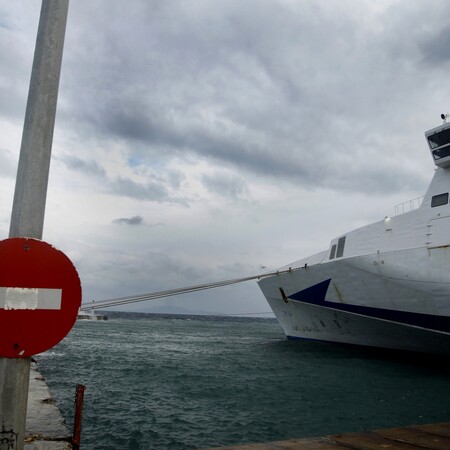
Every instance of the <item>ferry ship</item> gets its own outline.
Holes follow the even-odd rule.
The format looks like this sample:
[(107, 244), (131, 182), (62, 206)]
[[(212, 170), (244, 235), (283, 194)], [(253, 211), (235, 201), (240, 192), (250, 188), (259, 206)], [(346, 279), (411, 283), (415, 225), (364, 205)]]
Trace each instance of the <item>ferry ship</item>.
[(336, 237), (331, 241), (328, 249), (280, 268), (278, 273), (261, 279), (257, 282), (288, 339), (307, 339), (429, 353), (450, 353), (450, 123), (446, 123), (448, 115), (441, 115), (444, 123), (424, 133), (433, 160), (436, 166), (435, 173), (423, 198), (400, 213)]

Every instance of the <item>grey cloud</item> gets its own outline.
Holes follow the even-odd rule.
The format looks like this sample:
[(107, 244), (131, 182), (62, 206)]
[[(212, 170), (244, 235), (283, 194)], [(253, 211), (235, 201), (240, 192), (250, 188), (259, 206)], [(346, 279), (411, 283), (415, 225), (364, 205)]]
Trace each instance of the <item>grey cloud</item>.
[(145, 184), (136, 182), (128, 178), (118, 178), (109, 183), (109, 189), (112, 193), (142, 200), (147, 200), (161, 202), (169, 200), (169, 195), (166, 188), (161, 183), (153, 182), (148, 182)]
[(0, 175), (3, 175), (9, 177), (14, 177), (16, 173), (15, 166), (12, 159), (10, 151), (5, 149), (0, 148)]
[(188, 199), (181, 197), (172, 197), (169, 193), (166, 184), (179, 189), (183, 175), (175, 171), (168, 171), (167, 177), (155, 178), (144, 183), (137, 182), (127, 177), (120, 177), (112, 178), (108, 176), (105, 170), (100, 164), (93, 160), (84, 160), (76, 156), (66, 155), (64, 157), (55, 157), (64, 164), (68, 169), (77, 171), (87, 176), (96, 176), (102, 179), (102, 187), (104, 191), (112, 194), (124, 196), (140, 200), (162, 202), (173, 202), (188, 206)]
[[(251, 130), (238, 134), (230, 134), (219, 126), (203, 126), (196, 121), (169, 125), (170, 119), (163, 116), (163, 110), (154, 122), (137, 108), (130, 108), (136, 115), (131, 116), (127, 112), (127, 121), (119, 117), (117, 112), (113, 113), (112, 123), (108, 123), (108, 130), (125, 139), (134, 139), (143, 141), (147, 145), (164, 145), (163, 155), (156, 155), (152, 152), (153, 157), (160, 158), (166, 157), (169, 149), (173, 155), (183, 156), (187, 152), (196, 154), (200, 157), (209, 158), (258, 173), (265, 175), (300, 178), (307, 177), (310, 169), (308, 165), (311, 158), (304, 156), (301, 163), (290, 157), (291, 149), (284, 151), (282, 150), (293, 145), (292, 141), (284, 136), (272, 143), (271, 138), (265, 135), (265, 130)], [(116, 122), (121, 126), (111, 124)], [(278, 157), (284, 153), (284, 158)]]
[[(371, 170), (368, 175), (364, 158), (354, 158), (367, 131), (361, 124), (369, 124), (384, 136), (379, 142), (380, 156), (387, 151), (389, 139), (403, 114), (399, 109), (424, 94), (427, 88), (427, 73), (417, 66), (417, 55), (407, 38), (408, 30), (413, 30), (418, 18), (433, 7), (417, 4), (405, 15), (405, 4), (387, 6), (377, 15), (364, 15), (371, 7), (371, 2), (357, 2), (349, 13), (348, 2), (287, 3), (254, 1), (205, 3), (195, 2), (189, 6), (178, 0), (162, 4), (134, 1), (132, 9), (125, 9), (121, 3), (96, 1), (89, 7), (102, 14), (86, 12), (82, 2), (72, 6), (74, 27), (68, 33), (66, 54), (71, 80), (60, 90), (68, 96), (66, 116), (74, 117), (81, 122), (80, 130), (88, 130), (106, 143), (118, 142), (143, 159), (156, 164), (183, 155), (207, 159), (237, 171), (267, 177), (269, 182), (282, 182), (368, 192), (381, 192), (405, 183), (413, 174), (396, 165)], [(111, 190), (137, 198), (158, 201), (170, 201), (166, 188), (155, 182), (142, 184), (120, 179), (111, 182)], [(411, 33), (415, 42), (421, 39), (423, 48), (428, 49), (423, 31)], [(341, 165), (342, 154), (349, 155), (350, 169)], [(432, 39), (440, 38), (431, 31)], [(350, 172), (352, 177), (341, 175)]]
[(92, 175), (104, 178), (106, 175), (105, 171), (96, 161), (92, 160), (86, 161), (76, 156), (70, 155), (66, 155), (62, 157), (56, 157), (56, 159), (60, 160), (67, 168), (81, 172), (87, 175)]
[(158, 112), (150, 105), (146, 104), (142, 104), (142, 100), (131, 97), (119, 99), (114, 108), (109, 111), (105, 111), (103, 116), (105, 120), (100, 125), (104, 127), (104, 130), (123, 139), (143, 141), (148, 144), (162, 144), (174, 147), (183, 145), (183, 139), (178, 130), (176, 125), (168, 123), (163, 111)]
[(126, 139), (134, 139), (152, 142), (160, 142), (163, 135), (161, 123), (158, 123), (147, 116), (146, 109), (146, 105), (140, 104), (142, 100), (134, 99), (123, 99), (118, 101), (115, 108), (108, 112), (105, 116), (105, 125), (107, 131)]
[(167, 181), (162, 179), (162, 180), (149, 181), (145, 183), (139, 183), (128, 178), (119, 177), (109, 181), (106, 186), (107, 191), (113, 194), (133, 198), (138, 200), (160, 202), (176, 203), (187, 208), (189, 205), (189, 199), (181, 196), (171, 196), (166, 186)]
[(371, 45), (379, 44), (381, 51), (391, 58), (386, 63), (395, 62), (395, 69), (392, 73), (401, 76), (404, 82), (408, 74), (419, 78), (429, 75), (434, 78), (436, 74), (430, 74), (430, 69), (445, 65), (449, 59), (447, 48), (450, 43), (448, 19), (450, 12), (450, 4), (444, 0), (432, 0), (428, 3), (412, 2), (406, 4), (402, 2), (393, 2), (383, 13), (377, 32), (371, 39)]
[(193, 279), (200, 283), (204, 280), (208, 281), (211, 273), (209, 269), (196, 267), (178, 257), (174, 257), (160, 252), (146, 251), (140, 250), (132, 253), (115, 250), (106, 250), (104, 255), (94, 254), (79, 262), (82, 269), (80, 275), (87, 283), (95, 285), (97, 289), (103, 292), (103, 298), (105, 292), (109, 292), (109, 298), (114, 298), (123, 295), (129, 295), (155, 291), (193, 284)]
[(204, 186), (211, 192), (216, 193), (222, 196), (230, 198), (235, 200), (240, 199), (245, 199), (248, 194), (248, 190), (247, 186), (244, 181), (240, 178), (236, 176), (229, 176), (225, 174), (217, 173), (213, 175), (203, 175), (201, 179)]
[[(20, 4), (11, 9), (9, 3), (4, 6), (0, 5), (0, 60), (2, 64), (2, 75), (0, 79), (0, 115), (11, 121), (23, 122), (31, 72), (35, 39), (40, 8), (39, 4), (28, 5)], [(15, 7), (19, 9), (14, 11)]]
[(113, 220), (113, 223), (128, 225), (134, 225), (132, 226), (138, 225), (142, 225), (143, 223), (143, 219), (142, 217), (137, 215), (129, 218), (120, 218)]
[(450, 47), (450, 26), (447, 25), (438, 31), (427, 33), (425, 38), (419, 43), (421, 52), (423, 56), (423, 60), (426, 65), (438, 66), (439, 67), (448, 65), (450, 61), (449, 49)]
[(171, 186), (175, 189), (180, 189), (182, 185), (182, 183), (186, 178), (186, 177), (182, 172), (176, 171), (170, 171), (168, 174), (168, 180)]

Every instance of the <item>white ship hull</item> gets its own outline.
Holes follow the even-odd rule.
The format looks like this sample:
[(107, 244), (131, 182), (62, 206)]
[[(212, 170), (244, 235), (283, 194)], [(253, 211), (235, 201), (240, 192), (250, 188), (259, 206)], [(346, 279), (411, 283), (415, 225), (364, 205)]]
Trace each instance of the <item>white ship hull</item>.
[(292, 314), (289, 320), (279, 319), (283, 326), (285, 333), (289, 339), (308, 339), (364, 346), (430, 353), (449, 353), (450, 343), (450, 337), (449, 333), (443, 333), (381, 319), (376, 319), (361, 315), (308, 305), (297, 304), (289, 311), (285, 311), (288, 315)]
[[(303, 267), (275, 276), (262, 279), (259, 284), (287, 337), (291, 339), (299, 338), (423, 352), (450, 353), (450, 339), (449, 282), (425, 281), (420, 275), (432, 270), (440, 272), (445, 277), (443, 267), (449, 267), (450, 249), (445, 247), (431, 250), (425, 248), (400, 251), (383, 255), (383, 264), (373, 264), (379, 260), (379, 254), (350, 258), (345, 260)], [(404, 268), (400, 265), (394, 270), (395, 261), (412, 261), (423, 268), (415, 277), (402, 273)]]
[(262, 278), (258, 283), (287, 337), (293, 339), (308, 339), (386, 348), (435, 353), (450, 353), (450, 205), (449, 201), (450, 183), (450, 123), (426, 133), (434, 139), (437, 132), (444, 131), (447, 141), (438, 150), (437, 157), (433, 154), (438, 167), (425, 196), (418, 208), (347, 233), (331, 241), (329, 249), (281, 268), (278, 274)]

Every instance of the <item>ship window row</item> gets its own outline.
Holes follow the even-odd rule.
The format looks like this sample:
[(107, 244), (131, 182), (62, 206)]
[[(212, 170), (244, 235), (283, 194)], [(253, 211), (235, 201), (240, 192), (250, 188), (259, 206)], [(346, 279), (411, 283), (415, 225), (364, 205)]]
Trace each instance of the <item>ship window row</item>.
[(448, 203), (449, 197), (449, 193), (444, 193), (442, 194), (434, 195), (431, 200), (431, 207), (435, 207), (445, 205), (449, 204)]
[(344, 236), (340, 238), (339, 239), (337, 243), (332, 245), (329, 258), (330, 260), (336, 258), (342, 257), (344, 253), (345, 241), (346, 237)]
[(432, 135), (428, 136), (428, 139), (431, 149), (433, 149), (441, 146), (450, 143), (450, 127), (439, 132), (437, 132)]
[(450, 146), (445, 146), (447, 147), (440, 148), (432, 151), (432, 154), (435, 161), (446, 157), (450, 156)]

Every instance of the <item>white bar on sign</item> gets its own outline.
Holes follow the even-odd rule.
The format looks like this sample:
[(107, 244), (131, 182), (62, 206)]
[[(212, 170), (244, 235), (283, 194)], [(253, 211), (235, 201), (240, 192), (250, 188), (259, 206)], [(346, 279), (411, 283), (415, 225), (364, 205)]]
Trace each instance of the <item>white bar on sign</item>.
[(37, 289), (23, 288), (7, 288), (5, 296), (5, 310), (28, 309), (37, 309), (38, 297), (38, 293)]
[(53, 309), (57, 310), (61, 309), (62, 289), (39, 289), (38, 302), (38, 309), (54, 310)]
[(57, 310), (61, 309), (62, 289), (34, 288), (1, 287), (0, 287), (0, 309), (11, 310)]

